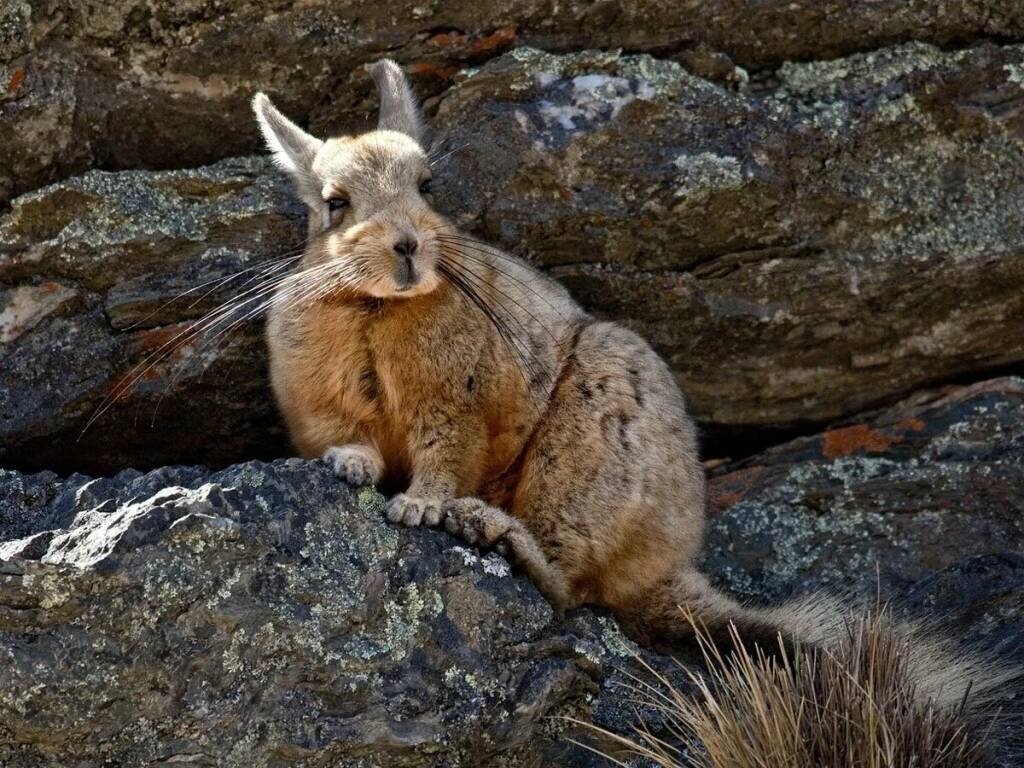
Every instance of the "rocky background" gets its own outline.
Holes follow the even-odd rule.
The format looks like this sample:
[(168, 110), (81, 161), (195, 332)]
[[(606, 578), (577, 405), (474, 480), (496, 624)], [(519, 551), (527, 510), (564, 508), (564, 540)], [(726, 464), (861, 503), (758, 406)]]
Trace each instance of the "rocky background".
[[(942, 619), (958, 634), (1006, 656), (1024, 656), (1024, 109), (1024, 6), (1016, 0), (647, 2), (375, 3), (12, 0), (0, 6), (0, 361), (0, 737), (0, 765), (510, 766), (607, 764), (571, 742), (586, 735), (568, 716), (627, 732), (636, 718), (621, 687), (635, 667), (632, 647), (609, 618), (585, 610), (560, 618), (500, 557), (473, 552), (441, 532), (392, 530), (379, 519), (380, 496), (337, 486), (320, 463), (293, 461), (267, 393), (259, 318), (191, 339), (190, 324), (244, 288), (247, 277), (301, 246), (304, 214), (261, 151), (247, 101), (260, 88), (314, 133), (337, 133), (369, 126), (377, 103), (361, 64), (387, 54), (405, 65), (432, 119), (438, 205), (469, 230), (550, 270), (594, 313), (619, 320), (645, 335), (673, 366), (705, 433), (713, 519), (705, 566), (717, 581), (751, 600), (774, 600), (815, 587), (889, 596)], [(128, 375), (136, 386), (90, 424)], [(654, 667), (679, 675), (668, 658), (645, 655)], [(638, 716), (656, 730), (656, 712)]]

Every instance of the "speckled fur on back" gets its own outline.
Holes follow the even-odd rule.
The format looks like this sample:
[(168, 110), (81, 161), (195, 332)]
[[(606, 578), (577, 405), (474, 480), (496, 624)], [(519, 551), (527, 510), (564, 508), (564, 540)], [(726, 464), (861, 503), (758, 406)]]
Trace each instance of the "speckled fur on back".
[[(767, 610), (745, 608), (711, 586), (695, 567), (704, 532), (705, 483), (693, 423), (671, 371), (643, 340), (625, 328), (587, 316), (558, 284), (522, 261), (460, 233), (430, 207), (430, 169), (418, 110), (399, 67), (384, 60), (369, 68), (381, 91), (380, 127), (364, 135), (319, 141), (285, 119), (261, 93), (253, 105), (278, 164), (292, 175), (309, 210), (309, 240), (301, 271), (280, 292), (267, 329), (273, 389), (296, 448), (306, 457), (326, 457), (341, 478), (355, 484), (383, 483), (406, 488), (388, 504), (388, 519), (406, 525), (442, 525), (474, 544), (497, 548), (522, 566), (557, 608), (593, 603), (610, 608), (636, 637), (652, 642), (672, 642), (691, 634), (679, 606), (691, 608), (712, 631), (726, 631), (730, 622), (770, 645), (777, 632), (824, 643), (842, 629), (838, 611), (826, 600)], [(991, 685), (980, 670), (969, 683), (976, 692)]]

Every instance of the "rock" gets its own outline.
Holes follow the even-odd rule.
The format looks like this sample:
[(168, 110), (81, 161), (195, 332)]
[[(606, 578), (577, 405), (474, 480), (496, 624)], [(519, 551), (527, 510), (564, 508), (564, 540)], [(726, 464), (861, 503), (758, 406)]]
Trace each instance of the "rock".
[(626, 323), (651, 341), (673, 367), (716, 451), (731, 450), (754, 431), (806, 429), (896, 400), (923, 386), (1019, 364), (1024, 356), (1024, 154), (1024, 47), (986, 45), (949, 53), (917, 42), (831, 62), (785, 63), (774, 87), (735, 93), (690, 75), (671, 61), (593, 53), (556, 56), (521, 49), (490, 63), (455, 87), (439, 104), (440, 154), (450, 151), (435, 188), (451, 187), (451, 209), (481, 236), (545, 265), (594, 312)]
[[(420, 766), (566, 764), (597, 767), (599, 761), (565, 739), (585, 735), (563, 717), (583, 717), (627, 733), (635, 714), (619, 699), (637, 649), (610, 619), (584, 610), (557, 621), (545, 600), (498, 555), (474, 552), (440, 531), (392, 528), (383, 521), (383, 498), (370, 488), (356, 492), (337, 481), (323, 463), (282, 459), (272, 464), (248, 463), (217, 472), (182, 466), (143, 474), (131, 469), (105, 479), (0, 472), (0, 763), (11, 768), (51, 765), (142, 764)], [(673, 676), (681, 674), (669, 660), (646, 653), (647, 662)]]
[[(392, 527), (383, 520), (383, 499), (374, 489), (355, 490), (337, 481), (322, 462), (291, 459), (237, 465), (218, 471), (189, 466), (127, 471), (105, 478), (0, 472), (0, 763), (11, 768), (111, 764), (363, 766), (558, 766), (595, 768), (608, 764), (573, 742), (593, 735), (563, 718), (573, 716), (625, 735), (638, 723), (669, 739), (657, 711), (632, 705), (630, 674), (651, 681), (632, 654), (682, 687), (694, 654), (683, 656), (686, 667), (632, 645), (609, 616), (583, 608), (559, 619), (531, 584), (498, 555), (479, 553), (440, 531)], [(1024, 381), (1010, 378), (920, 398), (814, 437), (803, 438), (717, 471), (711, 482), (713, 522), (705, 563), (712, 577), (748, 598), (766, 602), (805, 588), (838, 587), (873, 596), (877, 563), (881, 593), (954, 629), (958, 636), (1024, 663), (1024, 531), (1022, 527)]]
[(680, 4), (671, 0), (643, 3), (551, 3), (534, 0), (482, 5), (477, 2), (404, 2), (375, 5), (353, 2), (284, 4), (257, 0), (230, 0), (216, 4), (118, 0), (94, 7), (69, 0), (13, 0), (0, 13), (0, 142), (6, 148), (0, 163), (0, 206), (13, 196), (87, 168), (174, 167), (197, 165), (256, 150), (260, 143), (247, 104), (257, 90), (272, 90), (304, 123), (337, 129), (367, 117), (369, 83), (358, 67), (384, 54), (396, 57), (416, 75), (418, 88), (427, 97), (441, 92), (461, 66), (478, 64), (520, 43), (559, 51), (590, 47), (620, 47), (706, 61), (732, 61), (749, 69), (770, 69), (787, 60), (831, 58), (912, 39), (944, 45), (971, 40), (1019, 38), (1024, 34), (1024, 13), (1015, 0), (976, 2), (933, 2), (817, 0)]
[[(673, 367), (703, 429), (709, 455), (749, 454), (766, 443), (765, 435), (808, 430), (894, 401), (923, 386), (990, 375), (1024, 361), (1024, 122), (1024, 46), (983, 45), (949, 53), (917, 42), (829, 62), (783, 64), (774, 85), (735, 92), (690, 74), (673, 61), (595, 52), (557, 56), (522, 48), (462, 76), (436, 106), (438, 205), (469, 229), (550, 269), (592, 312), (622, 321), (648, 338)], [(23, 468), (102, 472), (182, 461), (220, 464), (288, 452), (273, 424), (262, 368), (258, 323), (224, 338), (216, 373), (198, 378), (198, 363), (172, 388), (169, 365), (76, 441), (89, 417), (124, 372), (213, 303), (176, 302), (134, 327), (179, 292), (293, 249), (301, 238), (300, 215), (282, 181), (263, 160), (237, 160), (188, 173), (93, 173), (19, 197), (0, 225), (0, 333), (4, 346), (0, 461)], [(153, 414), (188, 415), (188, 430), (149, 429)], [(69, 356), (72, 365), (48, 364), (57, 356)], [(107, 231), (111, 217), (131, 223)]]
[[(105, 173), (99, 171), (20, 197), (0, 227), (0, 464), (41, 469), (111, 471), (133, 464), (152, 467), (182, 459), (224, 465), (245, 456), (280, 455), (288, 451), (268, 395), (261, 327), (258, 318), (218, 335), (259, 303), (260, 293), (250, 293), (244, 300), (253, 300), (207, 333), (193, 337), (188, 331), (196, 320), (222, 302), (261, 285), (250, 278), (270, 273), (281, 257), (296, 253), (304, 232), (301, 210), (293, 203), (287, 186), (263, 159), (226, 161), (198, 171)], [(121, 385), (138, 378), (129, 395), (111, 404), (108, 398), (128, 389)], [(112, 407), (86, 429), (89, 419), (108, 403)], [(234, 281), (219, 282), (233, 273), (241, 273)]]
[(974, 629), (964, 636), (1005, 644), (1005, 651), (1024, 655), (1024, 582), (1020, 579), (1024, 556), (1024, 379), (1010, 377), (918, 395), (898, 405), (816, 435), (777, 446), (747, 460), (715, 469), (710, 485), (711, 524), (704, 564), (727, 588), (747, 597), (777, 601), (791, 594), (821, 588), (868, 597), (906, 595), (908, 604), (952, 617), (970, 616)]

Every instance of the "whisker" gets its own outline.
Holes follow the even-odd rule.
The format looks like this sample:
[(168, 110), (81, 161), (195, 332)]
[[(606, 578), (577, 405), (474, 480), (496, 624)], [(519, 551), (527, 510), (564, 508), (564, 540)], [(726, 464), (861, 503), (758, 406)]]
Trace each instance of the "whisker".
[(479, 285), (475, 285), (471, 279), (459, 271), (459, 266), (443, 259), (439, 265), (439, 271), (468, 298), (475, 304), (496, 329), (509, 351), (518, 361), (517, 365), (524, 377), (524, 381), (529, 389), (529, 383), (524, 374), (529, 373), (531, 379), (544, 382), (549, 378), (541, 363), (536, 357), (529, 344), (520, 337), (509, 325), (508, 319), (513, 320), (528, 337), (529, 333), (509, 311), (497, 301), (508, 320), (498, 314), (495, 307), (480, 294)]
[[(452, 228), (448, 223), (426, 228), (430, 232), (439, 240), (474, 252), (478, 254), (489, 255), (513, 265), (529, 269), (522, 259), (508, 254), (497, 248), (488, 245), (474, 238), (460, 233)], [(495, 265), (491, 264), (492, 267), (510, 279), (516, 281), (536, 295), (541, 299), (563, 319), (566, 319), (559, 309), (549, 301), (547, 297), (510, 273), (502, 270)]]
[(431, 166), (438, 165), (453, 154), (469, 146), (469, 141), (445, 153), (442, 157), (436, 158), (432, 155), (434, 151), (439, 151), (440, 147), (428, 154), (428, 161)]
[[(485, 286), (508, 300), (536, 323), (538, 327), (546, 333), (556, 345), (560, 342), (551, 331), (549, 327), (527, 308), (492, 282), (468, 267), (462, 265), (458, 268), (475, 280), (478, 286)], [(529, 334), (529, 329), (499, 300), (494, 298), (525, 333)], [(483, 262), (478, 262), (486, 266), (490, 266)]]
[[(438, 236), (439, 241), (443, 243), (442, 250), (446, 245), (458, 249), (460, 255), (480, 265), (489, 267), (499, 274), (518, 284), (541, 300), (563, 320), (567, 319), (558, 307), (553, 304), (542, 292), (538, 291), (527, 282), (518, 278), (514, 275), (498, 266), (470, 253), (466, 252), (467, 245), (447, 240)], [(512, 263), (514, 263), (507, 255), (501, 254)], [(484, 253), (489, 253), (478, 249), (471, 249)]]
[[(167, 300), (156, 309), (141, 319), (125, 327), (124, 330), (131, 330), (145, 323), (179, 300), (212, 284), (212, 288), (187, 306), (191, 309), (225, 284), (247, 272), (265, 268), (269, 262), (261, 262), (261, 263), (229, 275), (215, 278), (188, 289)], [(269, 263), (291, 262), (301, 257), (300, 255), (289, 256), (273, 260)]]
[[(270, 286), (252, 297), (251, 301), (262, 300), (251, 309), (243, 311), (240, 315), (200, 342), (195, 351), (196, 356), (220, 352), (219, 340), (226, 337), (234, 330), (259, 316), (276, 303), (275, 301), (281, 294), (281, 287), (285, 281), (285, 278), (275, 285)], [(179, 348), (193, 339), (198, 338), (204, 333), (212, 331), (220, 324), (228, 321), (247, 301), (230, 308), (214, 321), (180, 342)], [(169, 392), (173, 390), (184, 371), (184, 367), (179, 367), (172, 375), (167, 387), (158, 400), (152, 419), (154, 424), (163, 400)], [(168, 350), (161, 359), (152, 362), (150, 367), (154, 366), (174, 353), (177, 348)], [(299, 290), (293, 287), (285, 290)], [(270, 299), (264, 299), (269, 293)]]
[(328, 264), (313, 268), (289, 275), (274, 275), (211, 311), (197, 321), (178, 333), (132, 368), (103, 400), (86, 424), (79, 436), (79, 440), (95, 421), (136, 385), (146, 373), (201, 333), (211, 331), (243, 307), (261, 299), (268, 294), (276, 291), (282, 283), (304, 273), (314, 272), (332, 266)]

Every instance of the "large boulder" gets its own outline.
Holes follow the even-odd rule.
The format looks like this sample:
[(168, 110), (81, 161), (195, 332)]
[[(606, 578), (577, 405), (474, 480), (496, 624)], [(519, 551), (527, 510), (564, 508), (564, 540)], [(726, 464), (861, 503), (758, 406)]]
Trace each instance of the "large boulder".
[[(610, 617), (584, 608), (559, 618), (534, 588), (499, 556), (475, 551), (441, 531), (391, 527), (383, 520), (383, 499), (374, 489), (356, 491), (337, 481), (320, 461), (291, 460), (237, 465), (217, 472), (189, 466), (122, 472), (108, 478), (0, 473), (0, 763), (11, 768), (78, 765), (381, 766), (607, 766), (575, 742), (593, 735), (563, 718), (579, 718), (624, 735), (638, 723), (669, 739), (655, 708), (634, 708), (628, 686), (655, 681), (633, 656), (685, 686), (684, 667), (632, 645)], [(958, 636), (1021, 659), (1024, 615), (1022, 381), (1006, 378), (899, 408), (718, 470), (711, 483), (714, 516), (705, 566), (713, 578), (752, 600), (774, 601), (791, 590), (837, 586), (874, 597), (877, 563), (880, 591), (953, 626)]]
[[(891, 402), (922, 386), (985, 375), (1024, 361), (1024, 88), (1024, 46), (983, 45), (951, 53), (918, 42), (829, 62), (784, 64), (771, 80), (737, 91), (695, 76), (673, 61), (606, 52), (554, 56), (523, 48), (461, 75), (437, 105), (437, 196), (441, 207), (465, 227), (550, 269), (592, 312), (622, 321), (648, 338), (672, 366), (704, 430), (710, 455), (745, 455), (773, 431), (805, 430)], [(90, 417), (121, 378), (200, 313), (244, 287), (244, 275), (194, 307), (190, 296), (159, 309), (174, 296), (210, 280), (294, 251), (303, 226), (283, 182), (264, 160), (235, 160), (188, 172), (95, 172), (18, 197), (0, 224), (1, 354), (0, 461), (21, 467), (110, 472), (128, 464), (147, 468), (174, 461), (226, 462), (286, 453), (266, 393), (257, 321), (215, 338), (206, 353), (187, 346), (141, 379), (133, 393), (79, 436)]]
[(789, 59), (829, 58), (914, 39), (944, 45), (979, 39), (1024, 37), (1024, 14), (1016, 0), (989, 0), (985, 3), (821, 0), (678, 3), (673, 0), (641, 3), (517, 1), (485, 4), (476, 1), (367, 3), (354, 1), (285, 3), (268, 0), (227, 0), (215, 4), (169, 0), (116, 0), (100, 3), (71, 0), (13, 0), (0, 7), (0, 165), (0, 206), (15, 195), (87, 168), (176, 167), (199, 164), (255, 150), (259, 141), (246, 104), (256, 90), (272, 90), (299, 118), (315, 127), (337, 128), (367, 116), (369, 85), (358, 66), (383, 55), (395, 56), (416, 74), (418, 87), (426, 96), (443, 90), (461, 66), (480, 63), (518, 43), (559, 50), (618, 46), (682, 58), (701, 72), (726, 72), (734, 61), (747, 68), (770, 69)]
[[(0, 763), (11, 768), (78, 765), (331, 766), (600, 765), (568, 739), (586, 735), (566, 717), (584, 718), (627, 733), (634, 715), (620, 694), (638, 649), (610, 619), (583, 610), (561, 621), (526, 579), (512, 577), (504, 559), (472, 551), (440, 531), (391, 528), (383, 521), (383, 498), (369, 488), (358, 493), (337, 481), (322, 463), (283, 459), (271, 464), (248, 463), (217, 472), (177, 466), (144, 474), (129, 470), (107, 479), (0, 472)], [(673, 675), (669, 661), (647, 653), (647, 662)]]
[[(246, 310), (258, 309), (264, 294), (252, 291), (274, 275), (282, 257), (297, 253), (304, 230), (301, 213), (285, 184), (263, 159), (225, 161), (199, 171), (91, 173), (21, 197), (0, 225), (0, 464), (42, 469), (114, 472), (129, 465), (149, 467), (185, 460), (223, 465), (247, 457), (283, 455), (289, 451), (270, 402), (261, 325), (247, 319)], [(246, 294), (237, 312), (222, 315), (203, 334), (193, 334), (193, 323), (227, 299)]]
[(709, 511), (712, 521), (703, 564), (727, 589), (753, 599), (776, 602), (792, 594), (818, 589), (868, 598), (901, 595), (905, 603), (947, 617), (964, 637), (984, 639), (1003, 652), (1024, 659), (1024, 581), (1021, 569), (1024, 564), (1024, 378), (1001, 378), (967, 386), (920, 393), (893, 407), (772, 448), (746, 460), (714, 469), (710, 480)]

